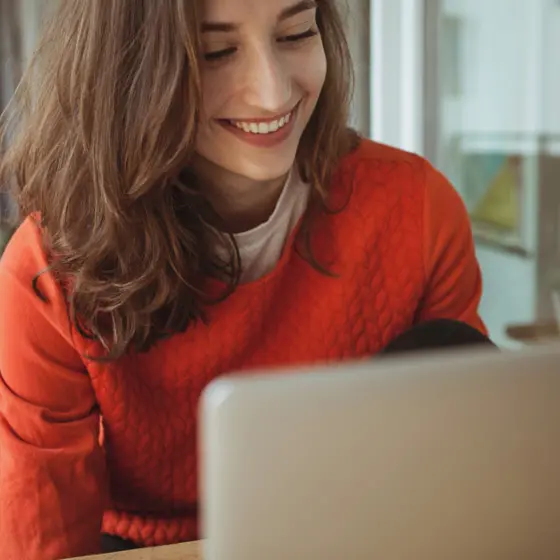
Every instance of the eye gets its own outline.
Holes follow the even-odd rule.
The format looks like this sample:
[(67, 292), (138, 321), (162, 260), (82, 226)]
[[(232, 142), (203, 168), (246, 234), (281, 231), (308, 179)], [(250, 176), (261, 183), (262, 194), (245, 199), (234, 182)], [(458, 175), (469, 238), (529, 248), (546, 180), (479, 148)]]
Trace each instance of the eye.
[(234, 46), (229, 48), (220, 50), (206, 53), (204, 55), (205, 60), (210, 62), (219, 60), (230, 56), (234, 54), (237, 50)]
[(318, 35), (318, 31), (311, 29), (299, 34), (285, 36), (278, 39), (279, 42), (284, 43), (293, 43), (305, 40), (306, 39), (314, 37)]

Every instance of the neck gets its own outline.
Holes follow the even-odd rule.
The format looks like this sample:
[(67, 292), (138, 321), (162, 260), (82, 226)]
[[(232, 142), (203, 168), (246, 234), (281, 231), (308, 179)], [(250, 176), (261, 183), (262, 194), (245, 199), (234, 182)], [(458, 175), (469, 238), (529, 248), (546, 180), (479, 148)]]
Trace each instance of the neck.
[(280, 196), (287, 177), (287, 175), (272, 180), (262, 181), (253, 180), (227, 171), (206, 160), (197, 160), (194, 169), (197, 175), (204, 182), (204, 193), (220, 218), (220, 228), (227, 233), (239, 233), (250, 230), (267, 221), (273, 212)]

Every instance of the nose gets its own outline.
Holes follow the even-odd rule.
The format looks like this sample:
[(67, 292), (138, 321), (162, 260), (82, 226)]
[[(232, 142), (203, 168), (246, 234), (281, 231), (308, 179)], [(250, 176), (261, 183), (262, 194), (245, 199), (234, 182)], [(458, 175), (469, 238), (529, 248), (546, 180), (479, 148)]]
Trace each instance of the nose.
[(289, 66), (282, 58), (280, 54), (275, 52), (273, 47), (264, 48), (262, 44), (254, 49), (246, 58), (245, 66), (243, 70), (244, 92), (244, 100), (247, 105), (274, 115), (287, 109), (292, 97), (292, 78)]

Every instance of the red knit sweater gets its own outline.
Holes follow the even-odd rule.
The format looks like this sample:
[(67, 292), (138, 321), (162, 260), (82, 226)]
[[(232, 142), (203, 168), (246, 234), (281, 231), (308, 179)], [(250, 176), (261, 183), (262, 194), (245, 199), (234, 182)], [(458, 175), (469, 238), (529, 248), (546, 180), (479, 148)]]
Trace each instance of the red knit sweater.
[[(64, 300), (57, 284), (48, 274), (41, 277), (40, 286), (51, 302), (40, 302), (32, 290), (32, 277), (48, 264), (36, 226), (28, 219), (15, 234), (0, 264), (0, 544), (2, 560), (48, 560), (99, 552), (99, 534), (104, 531), (148, 545), (173, 543), (197, 538), (197, 457), (196, 444), (197, 402), (204, 386), (218, 375), (234, 370), (372, 356), (402, 331), (418, 321), (443, 317), (459, 319), (485, 330), (476, 312), (482, 287), (468, 217), (461, 200), (449, 183), (422, 158), (364, 140), (357, 151), (343, 159), (331, 185), (334, 198), (351, 192), (349, 203), (341, 213), (323, 217), (314, 225), (314, 253), (338, 275), (334, 278), (319, 273), (295, 253), (292, 235), (275, 270), (263, 279), (240, 287), (230, 298), (209, 310), (209, 324), (199, 324), (153, 348), (149, 353), (128, 356), (112, 364), (87, 363), (82, 356), (94, 348), (69, 327)], [(100, 418), (105, 434), (100, 445)]]

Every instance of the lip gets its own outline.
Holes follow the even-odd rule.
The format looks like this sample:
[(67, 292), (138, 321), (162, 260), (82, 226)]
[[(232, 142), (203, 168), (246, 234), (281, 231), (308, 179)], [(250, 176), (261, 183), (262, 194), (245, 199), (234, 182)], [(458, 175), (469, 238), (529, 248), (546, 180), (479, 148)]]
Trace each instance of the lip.
[[(256, 134), (239, 129), (228, 120), (222, 119), (217, 120), (218, 124), (241, 140), (253, 146), (265, 148), (269, 148), (277, 146), (285, 141), (291, 134), (294, 128), (297, 118), (301, 101), (292, 109), (289, 123), (275, 132), (267, 134)], [(249, 123), (254, 123), (267, 122), (273, 119), (235, 119), (237, 120)]]

